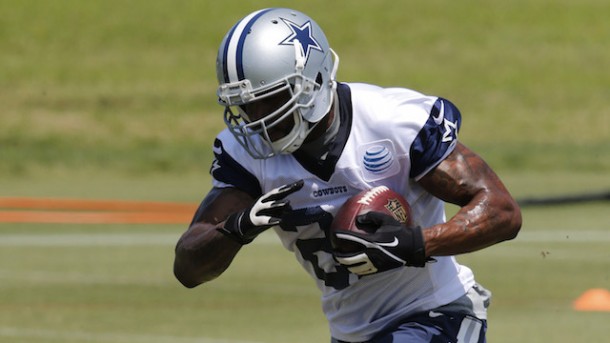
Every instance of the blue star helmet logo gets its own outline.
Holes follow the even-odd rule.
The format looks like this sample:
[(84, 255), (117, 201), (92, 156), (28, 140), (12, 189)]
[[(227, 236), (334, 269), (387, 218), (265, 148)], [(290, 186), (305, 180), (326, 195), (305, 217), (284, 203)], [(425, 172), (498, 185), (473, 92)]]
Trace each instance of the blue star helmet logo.
[(311, 25), (310, 21), (305, 22), (302, 26), (283, 18), (281, 18), (284, 23), (290, 28), (291, 34), (278, 45), (294, 45), (295, 38), (299, 42), (305, 61), (307, 61), (311, 51), (314, 50), (323, 51), (318, 43), (312, 34)]

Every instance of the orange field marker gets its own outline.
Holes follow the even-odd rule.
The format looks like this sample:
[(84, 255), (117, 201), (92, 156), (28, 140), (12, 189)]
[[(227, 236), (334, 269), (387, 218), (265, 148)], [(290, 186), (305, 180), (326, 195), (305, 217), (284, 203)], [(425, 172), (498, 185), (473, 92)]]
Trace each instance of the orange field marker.
[(99, 200), (77, 199), (41, 198), (19, 197), (0, 197), (0, 208), (25, 209), (46, 209), (69, 210), (86, 210), (109, 211), (174, 211), (178, 210), (187, 211), (194, 211), (197, 206), (192, 204), (169, 202), (139, 201), (117, 200)]
[(54, 223), (77, 224), (117, 224), (121, 223), (130, 224), (143, 224), (147, 223), (154, 224), (177, 224), (182, 223), (188, 225), (194, 213), (176, 212), (86, 212), (64, 211), (0, 211), (0, 222), (9, 223)]
[(0, 197), (0, 222), (9, 223), (75, 223), (90, 224), (129, 223), (154, 223), (158, 224), (189, 223), (197, 207), (193, 204), (167, 202), (107, 200), (64, 199), (42, 198), (10, 197)]
[(610, 291), (600, 288), (597, 288), (588, 290), (575, 300), (573, 304), (573, 308), (578, 311), (610, 311)]

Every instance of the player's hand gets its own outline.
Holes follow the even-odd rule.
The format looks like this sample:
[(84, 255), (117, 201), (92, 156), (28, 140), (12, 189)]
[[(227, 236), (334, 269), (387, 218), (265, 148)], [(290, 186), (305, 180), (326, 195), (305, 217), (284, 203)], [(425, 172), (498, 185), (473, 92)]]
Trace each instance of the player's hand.
[(280, 224), (283, 215), (292, 210), (289, 201), (284, 199), (289, 195), (301, 189), (304, 183), (302, 179), (293, 183), (276, 188), (263, 195), (250, 207), (240, 212), (235, 213), (229, 216), (225, 222), (224, 226), (218, 230), (243, 245), (250, 243), (259, 234), (273, 226)]
[(356, 226), (371, 233), (366, 234), (350, 231), (335, 231), (335, 238), (357, 244), (363, 248), (359, 251), (346, 253), (342, 252), (334, 252), (335, 259), (353, 273), (359, 275), (367, 275), (405, 266), (424, 267), (427, 260), (425, 255), (423, 235), (421, 227), (406, 227), (389, 215), (378, 212), (370, 212), (356, 217)]

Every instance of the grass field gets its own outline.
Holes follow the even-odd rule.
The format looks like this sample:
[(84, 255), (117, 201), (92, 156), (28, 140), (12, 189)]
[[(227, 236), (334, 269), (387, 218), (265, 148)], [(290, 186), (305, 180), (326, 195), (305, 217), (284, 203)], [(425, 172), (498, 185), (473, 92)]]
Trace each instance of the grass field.
[[(0, 0), (0, 196), (15, 196), (172, 201), (198, 203), (209, 187), (210, 143), (222, 125), (215, 99), (214, 61), (218, 43), (234, 21), (260, 6), (294, 6), (309, 13), (325, 28), (334, 49), (341, 55), (340, 79), (410, 87), (454, 100), (464, 113), (461, 141), (474, 148), (497, 170), (517, 198), (610, 191), (610, 43), (609, 2), (600, 0), (430, 1), (423, 2), (380, 1), (270, 1), (263, 5), (256, 1), (156, 1)], [(187, 225), (0, 224), (0, 342), (131, 342), (221, 343), (328, 342), (328, 336), (315, 285), (271, 235), (264, 236), (241, 253), (230, 270), (214, 282), (192, 290), (183, 289), (171, 274), (174, 243)], [(460, 258), (494, 294), (490, 317), (489, 342), (606, 342), (610, 313), (572, 311), (571, 302), (589, 288), (610, 288), (610, 216), (607, 202), (524, 208), (524, 228), (517, 240)]]
[[(3, 71), (0, 80), (0, 131), (1, 157), (0, 175), (26, 175), (51, 169), (98, 168), (135, 173), (197, 171), (208, 168), (211, 142), (219, 127), (221, 113), (215, 102), (215, 56), (221, 38), (236, 20), (262, 5), (256, 1), (181, 1), (179, 6), (171, 1), (94, 1), (62, 0), (49, 2), (0, 0), (0, 65)], [(482, 153), (495, 167), (512, 170), (531, 169), (609, 170), (610, 105), (608, 99), (610, 44), (606, 15), (609, 5), (604, 0), (560, 1), (470, 1), (466, 3), (439, 0), (411, 3), (385, 0), (349, 2), (316, 0), (295, 6), (310, 13), (326, 30), (331, 44), (341, 57), (340, 80), (370, 82), (390, 86), (398, 85), (449, 98), (460, 107), (465, 118), (461, 138)], [(292, 5), (292, 1), (268, 1), (268, 5)]]
[[(0, 224), (0, 342), (204, 342), (227, 343), (250, 342), (326, 342), (328, 334), (319, 306), (318, 293), (314, 284), (271, 234), (266, 234), (242, 252), (230, 270), (214, 282), (192, 290), (183, 289), (170, 274), (174, 243), (185, 226), (179, 225), (65, 225)], [(610, 231), (607, 226), (610, 220), (605, 202), (585, 205), (524, 209), (525, 228), (517, 240), (459, 258), (474, 269), (478, 279), (494, 292), (490, 316), (489, 340), (493, 342), (604, 342), (607, 338), (608, 312), (575, 312), (571, 307), (573, 301), (586, 290), (610, 286)]]

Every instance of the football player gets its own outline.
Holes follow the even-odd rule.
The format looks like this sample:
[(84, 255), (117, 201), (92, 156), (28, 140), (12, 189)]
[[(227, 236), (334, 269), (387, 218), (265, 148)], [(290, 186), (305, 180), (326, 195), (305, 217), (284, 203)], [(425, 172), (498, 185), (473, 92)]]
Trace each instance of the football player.
[[(450, 100), (403, 88), (384, 88), (370, 84), (337, 82), (335, 78), (339, 60), (320, 27), (309, 16), (291, 9), (269, 8), (251, 13), (235, 24), (224, 37), (217, 55), (218, 101), (224, 108), (224, 118), (227, 128), (218, 134), (213, 146), (215, 158), (211, 166), (213, 186), (202, 202), (187, 230), (178, 241), (175, 250), (174, 273), (183, 285), (190, 288), (214, 279), (227, 269), (238, 252), (265, 230), (272, 229), (318, 285), (333, 342), (484, 342), (490, 292), (476, 282), (471, 269), (456, 262), (454, 255), (475, 251), (515, 237), (521, 227), (521, 215), (518, 206), (494, 171), (476, 154), (457, 140), (461, 122), (461, 113)], [(351, 254), (334, 252), (330, 242), (328, 228), (340, 206), (359, 191), (384, 185), (404, 196), (411, 206), (413, 227), (402, 226), (390, 217), (375, 212), (357, 218), (359, 224), (376, 232), (363, 236), (347, 231), (334, 239), (361, 243), (362, 249)], [(445, 215), (444, 201), (460, 206), (459, 211), (448, 220)]]

